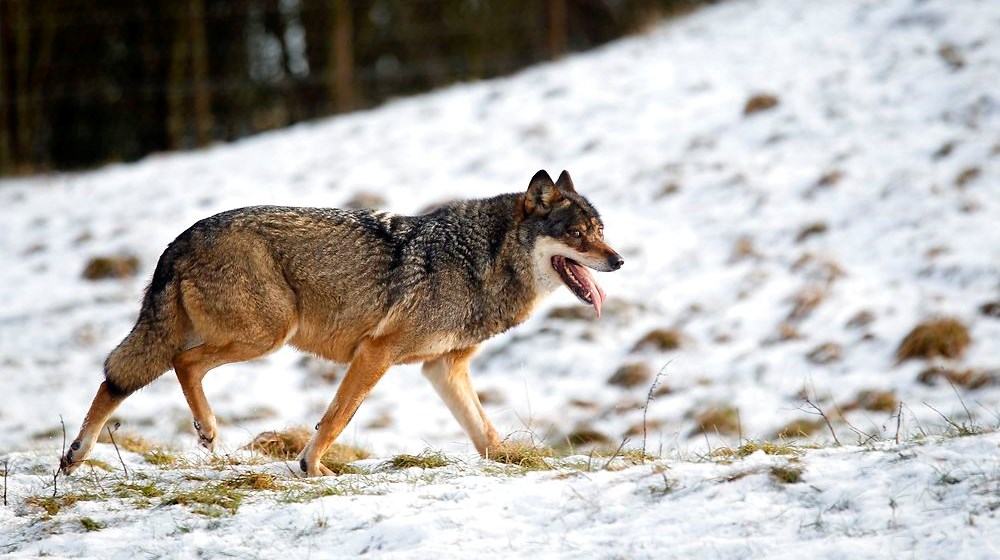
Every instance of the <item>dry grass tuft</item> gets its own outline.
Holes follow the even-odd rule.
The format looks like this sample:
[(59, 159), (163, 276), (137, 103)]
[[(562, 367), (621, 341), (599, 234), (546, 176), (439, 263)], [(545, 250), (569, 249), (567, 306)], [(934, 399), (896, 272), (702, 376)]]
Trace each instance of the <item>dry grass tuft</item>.
[(682, 332), (676, 329), (665, 329), (661, 328), (652, 330), (639, 339), (633, 347), (631, 352), (635, 352), (647, 349), (652, 349), (658, 351), (670, 351), (679, 349), (682, 345), (685, 337)]
[(792, 455), (797, 455), (801, 452), (797, 447), (784, 443), (777, 443), (765, 441), (748, 441), (735, 449), (733, 448), (725, 447), (713, 450), (708, 457), (719, 458), (745, 457), (760, 451), (768, 455), (779, 455), (783, 456)]
[(901, 342), (896, 352), (896, 357), (899, 362), (911, 359), (931, 359), (940, 357), (951, 359), (960, 359), (971, 342), (971, 338), (967, 327), (957, 319), (951, 318), (935, 318), (917, 325)]
[(739, 417), (737, 409), (729, 405), (714, 405), (694, 416), (694, 420), (697, 425), (692, 434), (706, 433), (735, 434), (739, 433)]
[(784, 322), (779, 324), (775, 332), (763, 341), (762, 344), (766, 346), (784, 342), (803, 339), (803, 336), (794, 325)]
[(550, 448), (534, 444), (518, 442), (504, 442), (498, 448), (489, 450), (487, 458), (497, 462), (512, 465), (528, 470), (548, 470), (552, 468), (546, 459), (551, 458), (555, 452)]
[[(152, 442), (137, 434), (128, 432), (124, 433), (116, 433), (114, 435), (114, 441), (119, 449), (140, 454), (144, 454), (152, 450), (154, 446)], [(111, 443), (111, 438), (108, 434), (107, 428), (101, 431), (98, 440), (99, 443)]]
[(802, 227), (797, 234), (795, 240), (797, 243), (801, 243), (811, 237), (823, 234), (828, 231), (828, 227), (826, 223), (822, 222), (816, 222)]
[(833, 342), (828, 342), (819, 345), (807, 353), (806, 357), (812, 363), (819, 365), (827, 365), (833, 363), (838, 362), (842, 359), (843, 351), (841, 345)]
[(91, 258), (87, 263), (82, 273), (83, 278), (90, 280), (96, 280), (116, 278), (125, 278), (135, 276), (139, 268), (139, 259), (132, 255), (117, 255), (119, 256), (96, 257)]
[(547, 316), (550, 319), (577, 321), (592, 321), (595, 317), (592, 308), (575, 305), (571, 306), (556, 307), (551, 310)]
[(350, 209), (375, 209), (384, 207), (388, 202), (381, 194), (365, 191), (361, 191), (356, 193), (348, 200), (344, 202), (343, 207)]
[(105, 524), (99, 522), (89, 517), (83, 517), (79, 519), (81, 524), (85, 531), (90, 532), (99, 531), (105, 528)]
[(987, 302), (983, 304), (978, 308), (981, 314), (987, 317), (996, 318), (1000, 318), (1000, 299), (995, 301)]
[(965, 67), (966, 63), (959, 49), (955, 44), (948, 42), (940, 43), (937, 53), (939, 57), (944, 63), (948, 65), (951, 70), (955, 71), (960, 70)]
[(167, 450), (160, 448), (153, 448), (142, 454), (147, 463), (155, 466), (164, 467), (173, 465), (178, 462), (178, 457), (173, 453)]
[(826, 257), (818, 256), (807, 251), (794, 261), (791, 267), (792, 271), (804, 274), (808, 280), (828, 286), (837, 280), (846, 276), (846, 271), (834, 260)]
[(772, 466), (769, 470), (771, 476), (777, 481), (784, 484), (793, 484), (801, 482), (803, 471), (801, 468), (788, 466)]
[(801, 420), (795, 420), (787, 424), (775, 433), (776, 439), (793, 439), (803, 437), (808, 437), (825, 429), (826, 425), (824, 421), (820, 419)]
[(417, 467), (424, 469), (430, 469), (443, 467), (449, 465), (453, 462), (440, 452), (427, 450), (418, 455), (401, 454), (394, 457), (387, 462), (388, 466), (394, 469), (405, 469)]
[(841, 410), (846, 411), (861, 409), (871, 411), (892, 413), (896, 411), (900, 403), (892, 391), (869, 390), (859, 391), (854, 400), (853, 400), (841, 406)]
[(760, 258), (760, 253), (757, 251), (752, 239), (748, 236), (741, 236), (736, 240), (730, 253), (729, 262), (734, 263), (740, 262), (747, 259), (756, 258)]
[(791, 297), (792, 307), (787, 317), (788, 322), (800, 322), (807, 318), (823, 301), (827, 291), (822, 287), (810, 285), (802, 288)]
[(753, 114), (771, 109), (779, 105), (779, 98), (775, 95), (768, 93), (756, 93), (748, 98), (744, 106), (743, 113), (748, 116)]
[(611, 439), (605, 434), (595, 429), (588, 427), (580, 427), (566, 435), (565, 440), (570, 447), (593, 445), (606, 445), (611, 443)]
[(981, 174), (981, 169), (978, 167), (969, 167), (962, 170), (956, 177), (954, 181), (955, 186), (959, 188), (963, 188), (978, 178)]
[(193, 490), (180, 491), (164, 499), (161, 505), (185, 505), (190, 507), (193, 513), (210, 517), (218, 517), (226, 513), (235, 514), (242, 502), (243, 496), (240, 489), (223, 482), (209, 484)]
[(648, 384), (652, 376), (652, 372), (647, 364), (639, 362), (622, 365), (606, 382), (610, 385), (629, 388)]
[(38, 507), (45, 511), (47, 518), (58, 514), (61, 509), (71, 507), (81, 501), (94, 500), (94, 496), (83, 494), (71, 493), (58, 496), (30, 496), (24, 500), (25, 504), (32, 506)]
[(918, 375), (917, 380), (926, 385), (935, 385), (939, 383), (948, 383), (968, 389), (973, 390), (988, 386), (1000, 385), (1000, 370), (994, 371), (984, 371), (973, 369), (951, 369), (936, 367), (938, 368), (927, 368)]
[(847, 322), (845, 326), (851, 329), (858, 329), (866, 327), (875, 321), (875, 316), (870, 310), (862, 310), (851, 317)]
[[(312, 435), (312, 431), (305, 427), (299, 427), (281, 431), (272, 431), (264, 432), (255, 437), (253, 441), (243, 448), (283, 460), (291, 460), (296, 458), (308, 442)], [(333, 469), (329, 464), (336, 465), (346, 463), (370, 457), (370, 453), (358, 447), (347, 445), (335, 444), (330, 447), (321, 460), (323, 464)]]
[(681, 188), (679, 184), (675, 182), (670, 182), (663, 186), (657, 195), (657, 198), (661, 198), (675, 194), (680, 192)]
[(842, 180), (844, 176), (844, 172), (838, 169), (834, 169), (826, 172), (817, 179), (815, 186), (819, 188), (827, 188), (833, 186)]
[(276, 476), (270, 473), (254, 472), (248, 472), (226, 479), (221, 483), (227, 487), (237, 489), (264, 490), (281, 490), (283, 487), (279, 484)]

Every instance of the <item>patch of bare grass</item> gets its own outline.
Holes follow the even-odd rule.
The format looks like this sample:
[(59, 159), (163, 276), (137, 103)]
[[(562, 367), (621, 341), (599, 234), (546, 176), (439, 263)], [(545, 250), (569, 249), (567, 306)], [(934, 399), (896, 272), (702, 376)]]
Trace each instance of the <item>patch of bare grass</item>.
[(744, 105), (743, 112), (745, 116), (747, 116), (772, 109), (778, 106), (780, 101), (776, 95), (769, 93), (760, 92), (752, 95), (748, 98)]
[(823, 302), (826, 295), (826, 290), (818, 286), (810, 285), (802, 288), (791, 297), (792, 308), (787, 315), (787, 321), (794, 323), (802, 321), (812, 314), (815, 309)]
[(343, 207), (350, 209), (375, 209), (384, 207), (387, 203), (386, 198), (377, 193), (366, 191), (359, 191), (349, 199), (343, 203)]
[(230, 488), (239, 489), (260, 490), (269, 491), (280, 490), (283, 488), (275, 475), (269, 473), (257, 472), (249, 472), (236, 475), (223, 481), (222, 484)]
[(846, 323), (846, 327), (852, 329), (858, 329), (866, 327), (875, 321), (875, 315), (870, 311), (866, 310), (862, 310), (852, 316)]
[(389, 467), (397, 470), (417, 467), (423, 469), (441, 468), (452, 463), (443, 453), (434, 451), (427, 450), (418, 455), (401, 454), (393, 457), (386, 463)]
[(647, 364), (640, 362), (635, 362), (622, 365), (615, 372), (606, 382), (610, 385), (627, 388), (631, 388), (648, 384), (653, 374), (651, 369)]
[(799, 419), (791, 422), (787, 424), (775, 433), (776, 439), (791, 439), (803, 437), (808, 437), (824, 430), (826, 426), (824, 421), (820, 419), (811, 420)]
[(184, 505), (189, 507), (193, 513), (209, 517), (219, 517), (227, 513), (231, 515), (236, 513), (242, 502), (244, 495), (241, 488), (234, 487), (223, 481), (187, 490), (181, 490), (164, 499), (161, 505)]
[(762, 452), (768, 455), (786, 456), (793, 455), (797, 455), (801, 453), (798, 447), (788, 443), (782, 442), (756, 441), (748, 441), (735, 448), (724, 447), (713, 450), (708, 457), (717, 458), (740, 458), (748, 456), (758, 452)]
[(733, 435), (739, 433), (739, 415), (737, 409), (731, 405), (717, 404), (709, 407), (695, 414), (694, 419), (696, 426), (692, 433), (694, 434), (707, 433), (717, 433), (725, 435)]
[(46, 518), (50, 518), (59, 513), (62, 509), (71, 507), (77, 503), (83, 501), (88, 501), (96, 499), (96, 495), (80, 493), (69, 493), (57, 496), (30, 496), (25, 499), (24, 503), (30, 506), (41, 508), (46, 514)]
[[(262, 432), (243, 448), (258, 452), (280, 460), (294, 460), (305, 447), (312, 435), (312, 431), (304, 427), (297, 427), (286, 430)], [(320, 461), (329, 468), (340, 467), (344, 464), (370, 457), (370, 452), (355, 446), (340, 444), (332, 444)]]
[(149, 464), (160, 467), (165, 467), (172, 466), (178, 463), (179, 459), (175, 453), (165, 449), (156, 447), (149, 450), (142, 454), (143, 457)]
[[(119, 449), (139, 454), (145, 454), (154, 448), (154, 444), (149, 440), (140, 435), (129, 432), (122, 433), (114, 432), (114, 442)], [(112, 440), (108, 433), (107, 429), (103, 429), (98, 438), (98, 443), (111, 443)]]
[(931, 319), (919, 324), (904, 337), (896, 351), (896, 357), (899, 362), (911, 359), (930, 359), (937, 358), (960, 359), (971, 342), (971, 337), (967, 328), (962, 322), (954, 318), (944, 317)]
[(1000, 319), (1000, 299), (995, 301), (991, 301), (980, 305), (979, 310), (981, 314), (987, 317), (998, 319)]
[(676, 329), (658, 328), (650, 331), (640, 338), (632, 348), (632, 352), (643, 351), (641, 350), (652, 349), (658, 351), (670, 351), (679, 349), (684, 344), (685, 336), (681, 331)]
[(95, 280), (125, 278), (135, 276), (139, 268), (139, 259), (133, 255), (115, 255), (113, 256), (101, 256), (91, 258), (86, 264), (82, 274), (83, 278), (94, 281)]
[(955, 186), (959, 188), (963, 188), (980, 177), (982, 173), (980, 167), (969, 167), (962, 170), (956, 177), (954, 181)]
[(841, 361), (843, 354), (843, 348), (839, 344), (832, 342), (827, 342), (817, 346), (806, 354), (806, 358), (812, 363), (819, 365), (827, 365)]
[(894, 392), (890, 391), (872, 390), (863, 390), (858, 393), (853, 400), (840, 406), (840, 410), (848, 411), (861, 409), (876, 412), (886, 412), (891, 413), (896, 412), (899, 406), (899, 402)]
[(732, 263), (737, 263), (748, 259), (760, 257), (760, 253), (757, 251), (752, 239), (748, 236), (741, 236), (736, 240), (730, 253), (729, 261)]
[(505, 442), (496, 448), (489, 451), (487, 458), (494, 461), (511, 465), (527, 470), (548, 470), (552, 468), (547, 460), (555, 455), (551, 448), (531, 443), (517, 442)]
[(565, 441), (570, 448), (574, 448), (578, 446), (599, 445), (606, 445), (611, 443), (611, 438), (598, 430), (587, 426), (582, 426), (577, 428), (565, 436)]
[(828, 225), (824, 222), (817, 222), (808, 224), (802, 227), (797, 234), (795, 239), (796, 243), (801, 243), (812, 237), (826, 233), (828, 230)]
[(799, 467), (789, 466), (774, 466), (770, 467), (769, 472), (772, 478), (778, 482), (784, 484), (793, 484), (802, 482), (803, 469)]
[(918, 375), (917, 380), (926, 385), (950, 384), (972, 390), (979, 389), (987, 386), (1000, 385), (1000, 371), (995, 371), (971, 369), (954, 369), (939, 367), (932, 367), (924, 370)]

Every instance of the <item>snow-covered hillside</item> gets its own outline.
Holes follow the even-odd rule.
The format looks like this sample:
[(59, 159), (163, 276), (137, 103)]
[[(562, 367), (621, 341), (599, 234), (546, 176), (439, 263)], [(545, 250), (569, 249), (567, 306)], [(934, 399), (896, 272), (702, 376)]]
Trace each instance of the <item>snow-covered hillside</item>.
[[(160, 156), (99, 171), (0, 181), (0, 374), (0, 462), (7, 460), (7, 506), (0, 507), (0, 553), (92, 556), (253, 554), (438, 556), (707, 557), (997, 557), (1000, 440), (995, 433), (949, 437), (996, 429), (1000, 414), (1000, 4), (986, 0), (887, 0), (883, 1), (733, 0), (606, 47), (502, 79), (466, 85), (200, 152)], [(660, 458), (642, 465), (564, 462), (555, 470), (508, 477), (470, 456), (471, 445), (415, 366), (393, 368), (371, 395), (340, 439), (373, 451), (361, 474), (328, 481), (330, 495), (299, 501), (254, 494), (235, 512), (215, 519), (155, 496), (146, 510), (125, 498), (82, 501), (47, 519), (34, 497), (49, 495), (62, 441), (61, 415), (72, 438), (99, 382), (103, 358), (130, 329), (144, 285), (165, 245), (194, 221), (223, 209), (258, 204), (336, 206), (378, 194), (392, 211), (412, 214), (441, 201), (521, 190), (537, 169), (568, 170), (605, 219), (607, 239), (627, 258), (623, 270), (597, 276), (609, 297), (601, 320), (563, 289), (527, 323), (488, 343), (474, 363), (473, 379), (499, 431), (581, 451), (641, 447)], [(206, 393), (221, 421), (219, 454), (233, 453), (262, 431), (314, 424), (334, 393), (337, 368), (286, 349), (261, 361), (223, 366), (206, 377)], [(195, 466), (167, 471), (125, 452), (130, 472), (167, 495), (255, 469), (297, 488), (284, 462), (213, 469), (197, 449), (186, 404), (172, 375), (166, 375), (119, 408), (120, 433), (137, 434), (188, 457)], [(953, 317), (968, 329), (968, 347), (951, 358), (899, 360), (896, 348), (919, 322)], [(119, 472), (88, 468), (58, 482), (57, 494), (91, 492), (123, 481), (115, 449), (103, 443), (93, 455)], [(381, 460), (426, 449), (442, 450), (460, 464), (425, 471), (384, 471)], [(81, 274), (94, 256), (137, 256), (138, 274), (119, 279), (88, 281)], [(719, 455), (748, 441), (779, 441), (780, 433), (797, 441), (794, 455)], [(802, 482), (784, 482), (771, 467), (801, 469)], [(836, 447), (821, 410), (844, 447)]]

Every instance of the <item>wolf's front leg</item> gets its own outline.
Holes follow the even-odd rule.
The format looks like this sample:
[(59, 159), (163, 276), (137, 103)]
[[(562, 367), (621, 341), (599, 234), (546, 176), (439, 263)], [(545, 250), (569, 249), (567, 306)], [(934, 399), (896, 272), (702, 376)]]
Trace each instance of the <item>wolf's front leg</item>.
[(453, 352), (435, 360), (425, 362), (422, 371), (472, 441), (481, 456), (486, 457), (499, 446), (499, 439), (496, 431), (487, 416), (475, 391), (472, 386), (469, 371), (469, 362), (478, 347), (472, 347)]
[(60, 469), (63, 474), (71, 474), (88, 456), (106, 422), (122, 401), (127, 397), (127, 393), (122, 393), (115, 390), (106, 381), (101, 384), (81, 427), (80, 433), (73, 441), (65, 454), (60, 460)]
[(360, 345), (348, 370), (325, 414), (316, 427), (316, 431), (299, 456), (300, 469), (310, 477), (334, 474), (320, 463), (322, 456), (347, 425), (365, 398), (391, 365), (393, 347), (390, 341), (385, 339), (368, 339)]

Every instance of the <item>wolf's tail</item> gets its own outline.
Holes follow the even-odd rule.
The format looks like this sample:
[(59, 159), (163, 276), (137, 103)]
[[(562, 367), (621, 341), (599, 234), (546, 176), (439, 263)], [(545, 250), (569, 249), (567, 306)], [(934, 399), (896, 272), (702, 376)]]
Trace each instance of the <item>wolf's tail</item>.
[(164, 259), (160, 259), (153, 280), (146, 292), (138, 320), (129, 334), (108, 356), (104, 365), (105, 378), (109, 389), (121, 395), (127, 395), (149, 384), (172, 367), (172, 359), (182, 348), (184, 339), (183, 326), (183, 311), (180, 304), (177, 285), (165, 276), (172, 276), (172, 271), (164, 271)]

